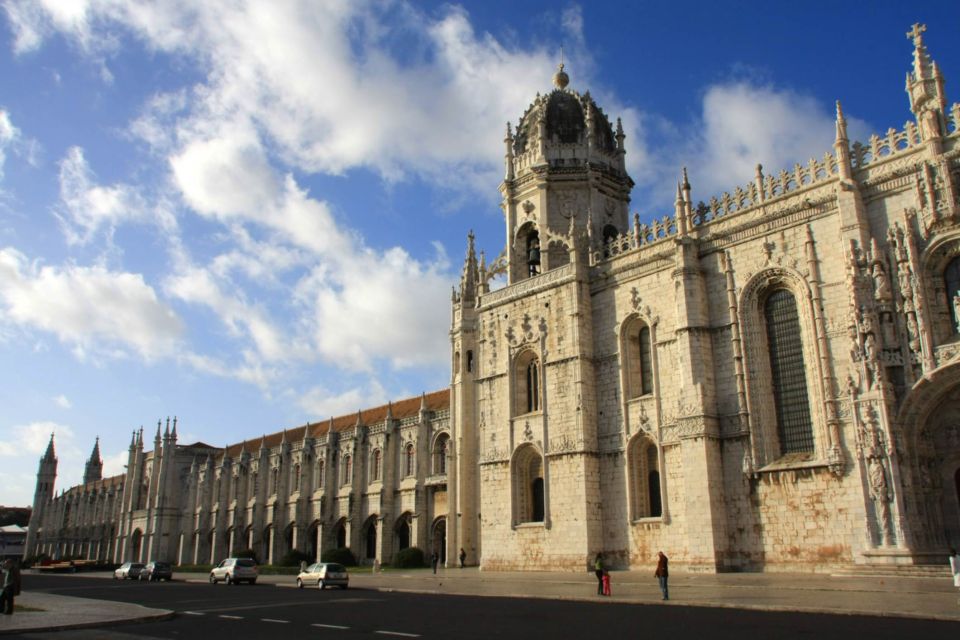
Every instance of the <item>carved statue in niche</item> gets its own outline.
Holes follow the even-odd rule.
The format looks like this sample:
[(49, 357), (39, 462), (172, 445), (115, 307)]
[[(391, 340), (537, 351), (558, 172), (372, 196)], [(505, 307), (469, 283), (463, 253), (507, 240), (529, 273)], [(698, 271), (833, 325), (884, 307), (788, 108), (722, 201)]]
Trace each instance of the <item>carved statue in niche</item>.
[(889, 302), (892, 297), (889, 280), (882, 263), (878, 261), (874, 264), (872, 274), (874, 280), (875, 290), (875, 297), (878, 302)]

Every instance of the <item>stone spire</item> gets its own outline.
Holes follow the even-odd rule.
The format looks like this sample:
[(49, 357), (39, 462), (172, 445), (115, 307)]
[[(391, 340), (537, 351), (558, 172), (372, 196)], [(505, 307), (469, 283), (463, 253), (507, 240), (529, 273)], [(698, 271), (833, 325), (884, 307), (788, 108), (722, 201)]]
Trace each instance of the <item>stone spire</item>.
[(467, 252), (461, 278), (460, 291), (460, 296), (462, 303), (472, 306), (476, 301), (477, 285), (479, 274), (474, 242), (475, 238), (472, 229), (467, 235), (468, 243)]
[(174, 443), (176, 442), (178, 437), (177, 434), (177, 418), (178, 417), (174, 416), (173, 421), (173, 427), (171, 433), (171, 438)]
[(86, 484), (90, 482), (102, 479), (102, 468), (103, 464), (99, 447), (99, 437), (97, 437), (90, 457), (86, 463), (83, 482)]
[(836, 101), (836, 136), (834, 144), (835, 155), (837, 162), (840, 175), (842, 180), (847, 181), (851, 180), (853, 173), (847, 133), (847, 124), (845, 119), (840, 101)]
[(54, 433), (52, 433), (47, 447), (43, 457), (41, 461), (48, 462), (56, 462), (57, 460), (55, 453), (54, 440)]

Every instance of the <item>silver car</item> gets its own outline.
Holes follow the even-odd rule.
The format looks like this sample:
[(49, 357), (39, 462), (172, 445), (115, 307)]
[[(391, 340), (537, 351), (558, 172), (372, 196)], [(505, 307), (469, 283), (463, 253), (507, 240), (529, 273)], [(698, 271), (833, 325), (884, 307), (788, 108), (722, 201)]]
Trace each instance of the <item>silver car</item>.
[(321, 590), (329, 586), (338, 586), (342, 589), (348, 589), (349, 577), (346, 567), (337, 563), (316, 563), (309, 566), (297, 575), (297, 584), (298, 588), (302, 588), (306, 585), (311, 585), (316, 584)]
[(254, 560), (250, 558), (227, 558), (218, 565), (213, 568), (209, 576), (209, 580), (211, 584), (223, 581), (229, 584), (238, 584), (241, 582), (247, 582), (252, 585), (256, 583), (258, 572), (256, 564)]
[(114, 573), (114, 579), (137, 579), (141, 571), (144, 567), (144, 563), (124, 562), (121, 566), (116, 569)]

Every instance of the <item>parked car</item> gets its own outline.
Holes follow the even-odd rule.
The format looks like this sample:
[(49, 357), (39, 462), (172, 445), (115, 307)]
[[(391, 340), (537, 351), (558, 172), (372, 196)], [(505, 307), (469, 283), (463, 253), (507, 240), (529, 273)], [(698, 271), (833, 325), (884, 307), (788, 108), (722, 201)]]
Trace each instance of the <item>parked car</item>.
[(134, 579), (138, 578), (141, 571), (144, 567), (144, 563), (124, 562), (120, 567), (115, 570), (114, 575), (114, 579)]
[(170, 581), (172, 578), (172, 568), (169, 562), (155, 561), (151, 561), (145, 565), (139, 574), (138, 580), (155, 581), (165, 580)]
[(237, 584), (245, 581), (252, 585), (256, 583), (258, 572), (256, 564), (254, 560), (250, 558), (227, 558), (214, 568), (211, 571), (209, 578), (210, 584), (215, 584), (220, 581), (224, 581), (228, 584)]
[(349, 575), (346, 567), (337, 563), (324, 563), (320, 562), (311, 565), (297, 575), (297, 584), (298, 588), (302, 588), (306, 585), (311, 585), (316, 584), (321, 590), (329, 586), (338, 586), (342, 589), (347, 589), (349, 582)]

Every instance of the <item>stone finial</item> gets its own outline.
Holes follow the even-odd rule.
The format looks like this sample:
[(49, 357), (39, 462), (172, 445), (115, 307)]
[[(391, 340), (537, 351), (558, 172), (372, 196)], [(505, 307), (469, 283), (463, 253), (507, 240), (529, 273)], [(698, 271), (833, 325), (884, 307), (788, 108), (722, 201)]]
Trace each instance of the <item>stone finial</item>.
[(847, 140), (847, 133), (846, 122), (842, 108), (841, 103), (838, 99), (836, 102), (836, 141), (843, 141)]
[(177, 418), (178, 417), (174, 416), (173, 421), (173, 426), (171, 432), (171, 438), (175, 443), (176, 441), (178, 436), (177, 435)]

